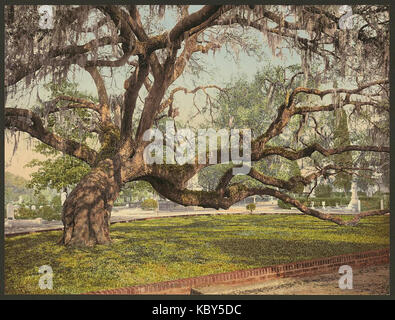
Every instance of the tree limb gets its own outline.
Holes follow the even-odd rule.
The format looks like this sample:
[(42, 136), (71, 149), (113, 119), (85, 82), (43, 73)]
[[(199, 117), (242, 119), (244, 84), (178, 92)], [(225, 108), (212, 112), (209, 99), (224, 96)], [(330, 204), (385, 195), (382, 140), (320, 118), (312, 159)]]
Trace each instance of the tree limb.
[[(25, 77), (39, 70), (43, 65), (48, 64), (54, 58), (61, 56), (68, 56), (69, 60), (76, 56), (87, 53), (91, 51), (95, 48), (103, 46), (112, 44), (114, 41), (113, 37), (103, 37), (103, 38), (91, 40), (85, 44), (81, 45), (71, 45), (61, 48), (51, 48), (45, 56), (42, 54), (38, 54), (32, 57), (27, 64), (20, 63), (19, 61), (15, 61), (8, 65), (7, 64), (7, 69), (13, 71), (8, 75), (6, 72), (5, 81), (5, 87), (7, 87), (15, 84)], [(115, 41), (120, 42), (123, 40), (119, 38)]]
[(27, 109), (11, 108), (5, 108), (5, 127), (8, 129), (16, 128), (17, 130), (25, 132), (38, 139), (42, 142), (52, 147), (57, 150), (82, 160), (92, 166), (96, 163), (97, 152), (85, 145), (69, 139), (65, 139), (51, 132), (44, 128), (41, 118), (35, 113)]

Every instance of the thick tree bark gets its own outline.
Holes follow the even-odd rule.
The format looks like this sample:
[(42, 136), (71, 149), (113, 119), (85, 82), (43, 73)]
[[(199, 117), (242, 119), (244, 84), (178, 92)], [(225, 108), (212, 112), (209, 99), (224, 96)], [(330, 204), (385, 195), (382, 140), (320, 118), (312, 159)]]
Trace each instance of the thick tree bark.
[(110, 218), (113, 203), (118, 195), (122, 184), (122, 180), (113, 160), (108, 159), (103, 161), (87, 175), (80, 182), (67, 198), (63, 206), (62, 219), (64, 226), (63, 236), (60, 242), (65, 245), (76, 246), (93, 246), (97, 244), (109, 244), (111, 240), (109, 232)]

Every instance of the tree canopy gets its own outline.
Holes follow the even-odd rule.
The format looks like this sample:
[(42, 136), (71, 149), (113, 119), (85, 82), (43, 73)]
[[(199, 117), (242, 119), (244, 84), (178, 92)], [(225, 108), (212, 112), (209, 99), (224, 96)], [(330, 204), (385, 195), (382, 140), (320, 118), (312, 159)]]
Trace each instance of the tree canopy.
[[(110, 242), (108, 223), (111, 208), (123, 185), (135, 181), (146, 181), (162, 196), (184, 205), (225, 208), (251, 195), (269, 195), (295, 206), (303, 213), (339, 224), (356, 224), (362, 217), (387, 213), (388, 209), (361, 213), (349, 221), (307, 207), (287, 194), (300, 185), (308, 186), (321, 177), (335, 175), (341, 172), (357, 172), (367, 170), (382, 172), (389, 152), (389, 79), (389, 5), (350, 5), (352, 16), (345, 15), (342, 7), (330, 5), (279, 6), (275, 5), (207, 5), (196, 8), (188, 5), (167, 6), (105, 5), (51, 6), (50, 21), (43, 22), (38, 6), (7, 5), (5, 9), (5, 83), (7, 103), (4, 113), (8, 135), (21, 131), (64, 154), (85, 162), (90, 168), (65, 201), (62, 217), (65, 228), (62, 243), (69, 245), (91, 245)], [(206, 191), (188, 190), (187, 181), (211, 163), (169, 164), (147, 164), (144, 160), (144, 149), (151, 143), (144, 138), (147, 130), (159, 127), (168, 118), (178, 121), (185, 111), (185, 106), (177, 105), (176, 98), (181, 94), (205, 97), (204, 111), (214, 123), (215, 92), (232, 95), (232, 90), (220, 86), (220, 78), (209, 84), (203, 76), (209, 67), (204, 59), (208, 54), (227, 53), (237, 59), (240, 54), (260, 55), (262, 49), (268, 49), (272, 57), (296, 58), (297, 67), (263, 73), (261, 94), (246, 95), (236, 101), (247, 108), (246, 114), (254, 115), (251, 157), (252, 164), (278, 157), (292, 161), (305, 160), (313, 170), (287, 178), (278, 178), (252, 167), (247, 176), (259, 182), (259, 186), (231, 182), (233, 175), (232, 167), (225, 171), (214, 190)], [(13, 97), (19, 93), (26, 94), (44, 82), (59, 85), (68, 77), (77, 74), (89, 76), (96, 87), (96, 97), (83, 97), (70, 90), (48, 97), (37, 109), (29, 105), (13, 105)], [(350, 119), (350, 144), (336, 145), (326, 115), (343, 108)], [(353, 164), (345, 166), (333, 163), (333, 156), (348, 152), (353, 156)], [(110, 90), (122, 78), (123, 86), (117, 92)], [(247, 88), (241, 80), (233, 94)], [(183, 81), (183, 75), (193, 75), (193, 81)], [(97, 146), (91, 143), (90, 135), (99, 141)], [(223, 122), (229, 130), (231, 117)], [(233, 115), (233, 119), (243, 115), (242, 111)], [(259, 113), (261, 106), (266, 115)], [(68, 122), (72, 127), (64, 127)]]

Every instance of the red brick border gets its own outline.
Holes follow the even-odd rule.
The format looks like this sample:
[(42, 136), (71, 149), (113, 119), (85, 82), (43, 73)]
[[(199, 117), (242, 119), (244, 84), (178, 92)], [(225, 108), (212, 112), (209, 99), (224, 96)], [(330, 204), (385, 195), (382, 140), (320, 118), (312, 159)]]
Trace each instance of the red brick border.
[(309, 275), (337, 272), (341, 265), (349, 265), (354, 268), (360, 268), (365, 266), (389, 264), (389, 248), (379, 250), (355, 253), (311, 260), (278, 265), (261, 268), (242, 270), (183, 279), (122, 288), (84, 293), (91, 295), (115, 295), (164, 294), (182, 294), (187, 295), (191, 294), (192, 288), (205, 287), (212, 285), (225, 284), (243, 284), (264, 281), (277, 278), (311, 276)]

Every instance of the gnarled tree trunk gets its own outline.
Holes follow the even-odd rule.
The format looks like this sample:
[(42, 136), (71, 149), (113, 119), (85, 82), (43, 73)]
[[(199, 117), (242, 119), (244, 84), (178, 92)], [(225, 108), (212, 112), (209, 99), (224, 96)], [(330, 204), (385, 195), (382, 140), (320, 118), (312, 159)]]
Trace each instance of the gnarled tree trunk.
[(97, 244), (109, 244), (111, 240), (109, 232), (110, 218), (113, 203), (118, 196), (122, 184), (119, 171), (114, 168), (114, 161), (107, 159), (101, 163), (82, 179), (80, 182), (67, 198), (63, 206), (62, 219), (64, 227), (63, 237), (60, 242), (65, 245), (78, 246), (93, 246)]

